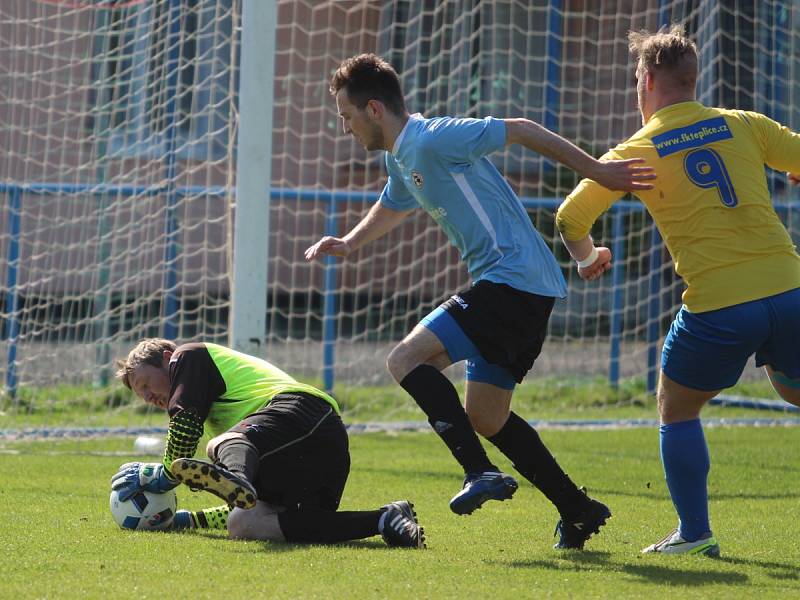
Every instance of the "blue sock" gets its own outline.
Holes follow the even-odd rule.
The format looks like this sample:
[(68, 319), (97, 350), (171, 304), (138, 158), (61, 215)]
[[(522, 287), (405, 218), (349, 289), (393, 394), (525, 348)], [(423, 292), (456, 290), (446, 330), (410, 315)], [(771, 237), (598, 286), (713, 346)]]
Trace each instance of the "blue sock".
[(661, 456), (668, 488), (680, 520), (679, 529), (681, 537), (688, 541), (695, 541), (710, 532), (708, 512), (707, 477), (710, 467), (710, 459), (700, 419), (660, 425), (660, 442)]

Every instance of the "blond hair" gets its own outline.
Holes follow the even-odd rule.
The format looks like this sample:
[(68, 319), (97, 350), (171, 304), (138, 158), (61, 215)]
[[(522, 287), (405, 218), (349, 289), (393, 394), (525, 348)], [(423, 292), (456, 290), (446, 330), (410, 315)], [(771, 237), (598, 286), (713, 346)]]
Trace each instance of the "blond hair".
[(174, 352), (177, 346), (174, 342), (166, 339), (158, 338), (148, 338), (140, 341), (129, 353), (126, 358), (117, 360), (115, 364), (116, 369), (115, 376), (118, 379), (129, 389), (131, 389), (130, 376), (136, 368), (142, 365), (149, 365), (160, 367), (163, 362), (163, 355), (165, 351)]
[(694, 89), (697, 80), (698, 62), (697, 46), (685, 34), (684, 26), (678, 24), (674, 24), (667, 29), (666, 25), (654, 33), (645, 30), (628, 32), (629, 51), (638, 61), (637, 69), (663, 74), (672, 79), (676, 86)]

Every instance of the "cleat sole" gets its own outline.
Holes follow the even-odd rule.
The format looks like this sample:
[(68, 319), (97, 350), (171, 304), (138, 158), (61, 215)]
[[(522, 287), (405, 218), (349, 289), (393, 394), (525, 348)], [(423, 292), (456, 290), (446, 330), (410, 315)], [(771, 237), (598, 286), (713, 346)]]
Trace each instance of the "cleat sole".
[(411, 510), (413, 517), (414, 521), (419, 527), (419, 542), (416, 548), (423, 549), (427, 548), (426, 543), (426, 539), (424, 529), (423, 527), (419, 525), (417, 513), (415, 509), (413, 503), (409, 502), (409, 506)]
[(245, 509), (251, 508), (255, 506), (257, 499), (252, 489), (245, 488), (241, 483), (228, 478), (214, 466), (204, 462), (193, 459), (178, 459), (171, 464), (171, 472), (177, 481), (186, 485), (195, 491), (207, 491), (217, 496), (232, 506)]

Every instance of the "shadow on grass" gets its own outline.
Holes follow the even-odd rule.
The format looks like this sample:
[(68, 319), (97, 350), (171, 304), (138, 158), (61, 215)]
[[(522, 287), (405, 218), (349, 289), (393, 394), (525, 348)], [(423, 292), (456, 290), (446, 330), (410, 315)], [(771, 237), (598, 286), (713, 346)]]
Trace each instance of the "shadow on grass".
[[(592, 497), (601, 497), (604, 495), (611, 495), (624, 497), (669, 500), (666, 490), (653, 487), (647, 488), (646, 483), (641, 485), (641, 492), (626, 490), (597, 487), (593, 487), (588, 490)], [(711, 492), (708, 499), (712, 501), (723, 500), (768, 500), (791, 499), (800, 499), (800, 492), (760, 493), (745, 493), (735, 492), (727, 493)]]
[[(299, 550), (306, 550), (310, 547), (315, 546), (350, 548), (392, 550), (376, 536), (375, 538), (325, 544), (318, 543), (314, 544), (291, 543), (285, 542), (275, 542), (263, 540), (246, 540), (247, 544), (257, 544), (263, 551), (273, 553), (284, 553)], [(219, 530), (197, 530), (193, 529), (174, 532), (163, 532), (174, 534), (202, 537), (213, 540), (221, 540), (230, 544), (230, 551), (236, 552), (240, 550), (251, 554), (252, 549), (245, 545), (243, 540), (231, 540)], [(402, 548), (398, 550), (404, 551), (409, 550)]]
[(551, 569), (561, 571), (587, 572), (600, 570), (621, 573), (637, 577), (650, 583), (691, 586), (696, 587), (717, 584), (735, 585), (749, 582), (749, 576), (739, 573), (730, 573), (702, 569), (706, 564), (710, 567), (717, 562), (710, 559), (699, 559), (709, 561), (708, 563), (698, 562), (696, 569), (683, 569), (679, 567), (647, 563), (639, 564), (625, 563), (621, 564), (609, 561), (611, 554), (607, 552), (587, 552), (563, 552), (558, 558), (518, 561), (492, 561), (497, 564), (513, 568)]
[[(314, 544), (289, 543), (271, 542), (266, 541), (260, 542), (255, 542), (261, 545), (263, 550), (269, 552), (288, 552), (298, 550), (306, 550), (310, 547), (314, 546), (318, 546), (342, 548), (363, 549), (387, 551), (393, 550), (377, 539), (364, 539), (362, 540), (355, 540), (344, 542), (325, 544), (318, 543)], [(399, 549), (403, 551), (409, 549)]]
[(800, 581), (800, 577), (797, 564), (793, 563), (784, 563), (769, 561), (763, 561), (755, 559), (744, 559), (725, 556), (715, 559), (721, 562), (739, 566), (754, 567), (758, 567), (764, 569), (769, 577), (780, 580), (789, 580)]
[[(460, 472), (457, 466), (451, 470), (431, 471), (414, 470), (412, 475), (416, 478), (437, 479), (453, 479), (460, 481), (463, 476)], [(381, 474), (394, 475), (407, 478), (409, 475), (409, 469), (405, 468), (377, 467), (371, 467), (357, 466), (358, 473), (376, 473)]]
[[(565, 451), (578, 456), (585, 456), (590, 461), (596, 461), (600, 458), (609, 458), (615, 461), (628, 460), (634, 463), (641, 463), (644, 456), (647, 460), (651, 461), (660, 468), (657, 445), (649, 453), (643, 455), (641, 449), (628, 451), (620, 449), (611, 450), (571, 448)], [(800, 466), (789, 464), (778, 464), (774, 465), (757, 463), (750, 465), (766, 472), (774, 472), (783, 475), (788, 472), (800, 472)], [(712, 456), (715, 470), (726, 467), (735, 468), (742, 468), (742, 463), (728, 455), (716, 456), (722, 452), (714, 453), (712, 448)]]
[(221, 540), (228, 541), (229, 539), (226, 531), (218, 529), (183, 529), (178, 531), (166, 530), (163, 533), (170, 535), (186, 536), (201, 537), (213, 540)]

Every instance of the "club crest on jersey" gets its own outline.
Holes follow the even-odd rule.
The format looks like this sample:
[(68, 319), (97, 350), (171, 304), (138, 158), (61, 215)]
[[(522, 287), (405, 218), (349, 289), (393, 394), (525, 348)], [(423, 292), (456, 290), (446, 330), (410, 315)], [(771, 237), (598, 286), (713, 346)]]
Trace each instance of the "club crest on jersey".
[(414, 170), (411, 173), (411, 177), (414, 183), (418, 188), (422, 188), (424, 183), (424, 181), (422, 175), (418, 171)]

